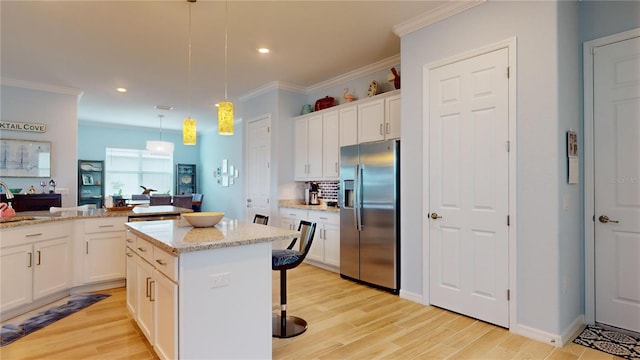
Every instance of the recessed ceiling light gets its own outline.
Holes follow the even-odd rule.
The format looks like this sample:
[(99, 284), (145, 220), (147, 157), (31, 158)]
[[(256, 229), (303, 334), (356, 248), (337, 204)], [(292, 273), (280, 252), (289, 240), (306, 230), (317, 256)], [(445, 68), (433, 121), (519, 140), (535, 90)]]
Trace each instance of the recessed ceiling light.
[(115, 90), (120, 93), (124, 93), (127, 92), (127, 89), (122, 87), (119, 87)]
[(258, 48), (258, 52), (262, 54), (266, 54), (270, 52), (270, 49), (266, 48)]
[(173, 110), (174, 108), (173, 106), (167, 105), (156, 105), (155, 108), (161, 110)]

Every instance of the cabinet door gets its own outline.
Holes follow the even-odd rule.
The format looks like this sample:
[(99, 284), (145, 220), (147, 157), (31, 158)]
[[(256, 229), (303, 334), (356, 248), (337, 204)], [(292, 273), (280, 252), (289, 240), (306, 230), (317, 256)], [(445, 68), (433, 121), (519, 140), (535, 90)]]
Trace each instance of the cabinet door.
[(137, 298), (138, 293), (137, 286), (136, 269), (137, 265), (136, 264), (138, 257), (132, 249), (128, 247), (126, 249), (126, 299), (127, 307), (133, 319), (137, 319), (137, 305), (138, 307)]
[(156, 270), (154, 273), (155, 285), (155, 303), (156, 309), (155, 328), (156, 332), (155, 337), (155, 348), (158, 355), (161, 359), (178, 359), (178, 353), (177, 329), (178, 319), (178, 286), (176, 284)]
[(340, 263), (340, 228), (339, 224), (326, 223), (323, 227), (324, 249), (324, 263), (335, 267), (339, 269)]
[(69, 288), (71, 283), (70, 268), (71, 261), (70, 254), (70, 236), (67, 235), (63, 237), (46, 241), (40, 242), (34, 244), (34, 259), (33, 282), (33, 299), (35, 300), (40, 298)]
[(136, 275), (137, 299), (138, 303), (137, 310), (137, 323), (143, 333), (151, 345), (154, 346), (154, 309), (153, 302), (155, 298), (155, 294), (153, 292), (154, 286), (153, 281), (153, 267), (147, 262), (138, 256), (136, 263)]
[(30, 303), (32, 299), (32, 279), (33, 259), (32, 244), (22, 245), (0, 249), (0, 311), (3, 312), (21, 305)]
[(113, 232), (107, 232), (99, 234), (91, 234), (85, 235), (85, 261), (84, 265), (85, 271), (85, 282), (93, 282), (125, 278), (125, 258), (123, 255), (125, 250), (126, 236), (125, 231), (115, 231)]
[(325, 253), (324, 245), (323, 228), (323, 224), (317, 223), (315, 234), (313, 239), (311, 247), (307, 255), (307, 259), (319, 262), (324, 262), (324, 251)]
[(384, 99), (379, 99), (377, 100), (371, 101), (358, 105), (358, 138), (360, 143), (384, 140)]
[(339, 111), (339, 118), (340, 126), (339, 130), (340, 146), (354, 145), (358, 143), (358, 117), (357, 106), (350, 106)]
[(323, 160), (323, 119), (322, 115), (314, 115), (309, 117), (308, 124), (308, 136), (307, 140), (308, 146), (308, 172), (307, 174), (309, 179), (318, 179), (322, 178)]
[(307, 170), (308, 166), (307, 157), (307, 140), (308, 118), (298, 118), (294, 122), (294, 176), (295, 180), (307, 180)]
[(323, 128), (322, 135), (323, 143), (322, 147), (323, 151), (323, 179), (339, 179), (339, 125), (339, 115), (337, 111), (333, 111), (323, 114)]
[(401, 137), (401, 95), (396, 95), (385, 98), (385, 139), (396, 139)]

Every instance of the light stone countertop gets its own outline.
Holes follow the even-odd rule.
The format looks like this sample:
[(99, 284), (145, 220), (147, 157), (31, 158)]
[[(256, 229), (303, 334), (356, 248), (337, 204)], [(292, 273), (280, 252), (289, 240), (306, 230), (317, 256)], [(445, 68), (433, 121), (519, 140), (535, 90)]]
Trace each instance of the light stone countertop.
[(298, 231), (287, 230), (282, 228), (251, 223), (227, 218), (223, 218), (215, 227), (195, 228), (189, 225), (184, 219), (176, 220), (167, 220), (143, 222), (131, 222), (124, 224), (134, 234), (171, 253), (175, 254), (219, 248), (245, 245), (283, 240), (289, 240), (299, 235)]
[(137, 206), (130, 210), (122, 211), (115, 211), (103, 209), (90, 209), (86, 212), (78, 211), (51, 213), (47, 210), (39, 211), (32, 211), (18, 212), (14, 218), (8, 219), (0, 219), (0, 229), (11, 228), (30, 225), (79, 219), (93, 218), (116, 217), (141, 216), (153, 215), (176, 214), (190, 212), (193, 210), (172, 206)]
[(320, 211), (334, 212), (338, 213), (341, 209), (338, 207), (328, 207), (325, 201), (321, 201), (321, 204), (317, 205), (305, 205), (301, 199), (291, 199), (289, 200), (279, 200), (279, 208), (290, 208), (307, 210)]

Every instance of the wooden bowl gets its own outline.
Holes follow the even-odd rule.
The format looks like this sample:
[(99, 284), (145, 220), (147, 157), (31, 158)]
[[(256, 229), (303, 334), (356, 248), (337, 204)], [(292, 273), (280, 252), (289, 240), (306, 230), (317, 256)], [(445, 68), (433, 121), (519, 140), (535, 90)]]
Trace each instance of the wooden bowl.
[(216, 225), (224, 216), (224, 212), (195, 212), (189, 213), (182, 214), (183, 218), (191, 225), (194, 227), (211, 227)]

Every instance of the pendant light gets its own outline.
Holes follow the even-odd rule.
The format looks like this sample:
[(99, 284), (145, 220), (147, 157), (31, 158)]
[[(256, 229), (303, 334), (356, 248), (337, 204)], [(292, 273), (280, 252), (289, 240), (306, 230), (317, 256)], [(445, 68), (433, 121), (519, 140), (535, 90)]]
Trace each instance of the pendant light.
[(174, 150), (174, 145), (172, 142), (162, 141), (162, 119), (165, 115), (158, 115), (160, 123), (160, 140), (148, 140), (146, 143), (146, 148), (150, 154), (155, 155), (171, 155)]
[(196, 0), (187, 0), (189, 3), (189, 16), (188, 20), (189, 26), (188, 55), (188, 85), (189, 89), (188, 100), (188, 117), (183, 120), (183, 145), (196, 145), (196, 120), (191, 117), (191, 108), (192, 86), (192, 58), (191, 54), (192, 46), (192, 3), (196, 2)]
[(224, 87), (224, 101), (218, 104), (218, 127), (219, 135), (233, 135), (234, 132), (233, 104), (227, 100), (227, 81), (228, 73), (227, 75), (228, 51), (228, 1), (225, 1), (225, 27), (224, 50), (224, 70), (225, 74)]

